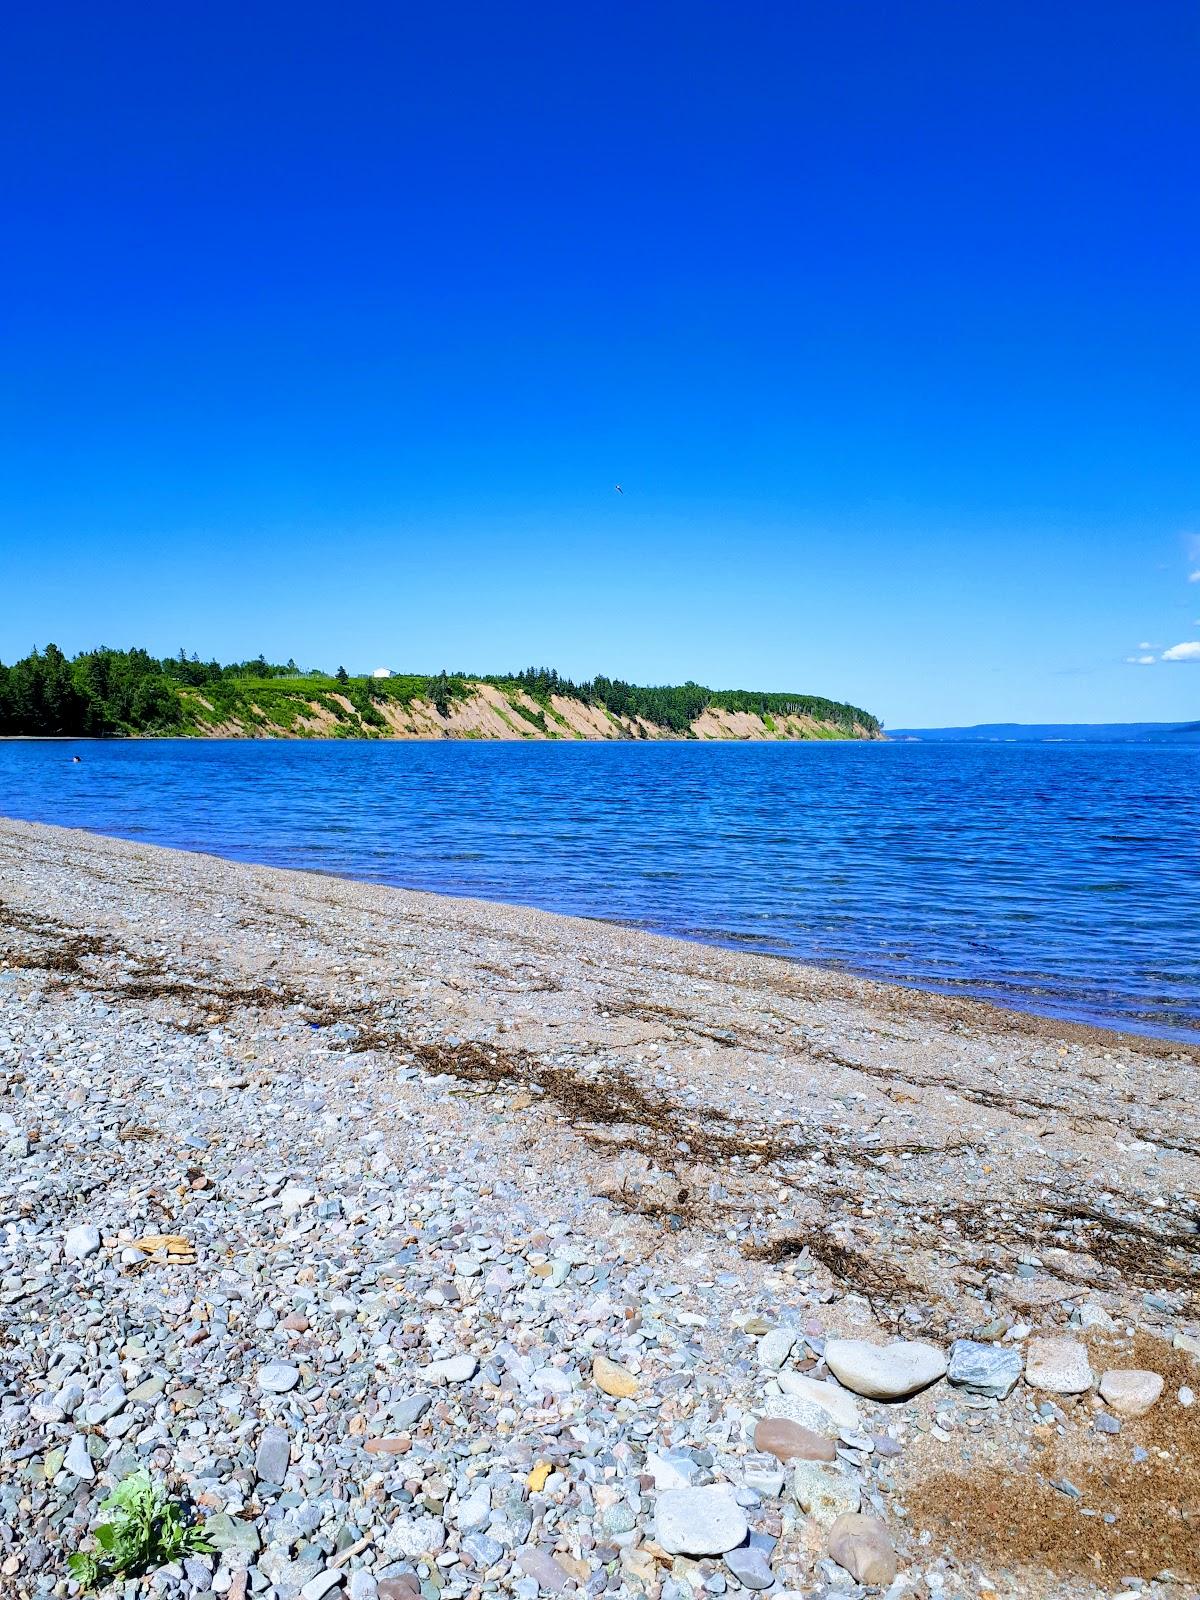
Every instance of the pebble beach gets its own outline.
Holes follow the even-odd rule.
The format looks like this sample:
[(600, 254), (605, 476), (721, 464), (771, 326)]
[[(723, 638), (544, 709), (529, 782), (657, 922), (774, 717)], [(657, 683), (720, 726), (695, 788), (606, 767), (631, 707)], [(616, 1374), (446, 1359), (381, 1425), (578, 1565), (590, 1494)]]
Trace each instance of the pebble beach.
[(77, 1595), (64, 1558), (89, 1547), (111, 1487), (146, 1467), (204, 1528), (210, 1549), (118, 1583), (114, 1593), (174, 1600), (473, 1600), (550, 1595), (689, 1600), (753, 1591), (776, 1597), (1174, 1597), (1200, 1594), (1200, 1051), (1183, 1043), (1119, 1035), (591, 921), (240, 863), (0, 819), (0, 1596)]

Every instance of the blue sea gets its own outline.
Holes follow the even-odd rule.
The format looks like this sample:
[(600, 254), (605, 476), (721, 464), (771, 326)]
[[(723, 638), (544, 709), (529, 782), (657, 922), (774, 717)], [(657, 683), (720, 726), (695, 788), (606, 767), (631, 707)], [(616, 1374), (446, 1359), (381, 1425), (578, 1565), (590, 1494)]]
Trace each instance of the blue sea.
[(1170, 745), (264, 742), (10, 742), (0, 746), (0, 813), (240, 859), (528, 905), (821, 964), (923, 988), (982, 997), (1035, 1012), (1200, 1041), (1200, 747)]

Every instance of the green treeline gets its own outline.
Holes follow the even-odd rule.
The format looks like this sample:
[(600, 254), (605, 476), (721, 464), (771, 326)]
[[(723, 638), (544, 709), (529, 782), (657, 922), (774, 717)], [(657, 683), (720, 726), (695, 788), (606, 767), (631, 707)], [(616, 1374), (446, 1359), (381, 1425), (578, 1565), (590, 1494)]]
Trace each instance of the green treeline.
[(677, 686), (640, 686), (601, 676), (581, 683), (562, 677), (552, 669), (530, 667), (509, 680), (493, 678), (480, 680), (500, 685), (515, 681), (530, 697), (545, 705), (554, 693), (603, 707), (617, 717), (635, 717), (684, 734), (699, 715), (709, 708), (766, 715), (805, 716), (843, 728), (847, 732), (859, 730), (878, 734), (881, 726), (875, 717), (859, 708), (822, 697), (784, 692), (768, 692), (737, 690), (715, 691), (692, 682)]
[(469, 674), (397, 675), (387, 679), (351, 676), (340, 665), (335, 674), (270, 663), (263, 657), (225, 665), (180, 651), (176, 657), (156, 658), (144, 650), (99, 648), (68, 659), (58, 647), (49, 645), (8, 666), (0, 663), (0, 735), (85, 736), (136, 734), (186, 735), (235, 721), (278, 732), (292, 731), (317, 706), (329, 714), (339, 733), (368, 737), (387, 727), (379, 705), (423, 700), (445, 716), (482, 681), (510, 692), (520, 691), (551, 713), (550, 696), (562, 695), (602, 709), (617, 718), (636, 718), (683, 735), (706, 708), (751, 712), (766, 716), (805, 716), (837, 727), (847, 734), (879, 732), (878, 720), (859, 708), (815, 696), (749, 691), (713, 691), (691, 682), (678, 686), (639, 686), (601, 676), (579, 684), (548, 668), (531, 668), (510, 677)]

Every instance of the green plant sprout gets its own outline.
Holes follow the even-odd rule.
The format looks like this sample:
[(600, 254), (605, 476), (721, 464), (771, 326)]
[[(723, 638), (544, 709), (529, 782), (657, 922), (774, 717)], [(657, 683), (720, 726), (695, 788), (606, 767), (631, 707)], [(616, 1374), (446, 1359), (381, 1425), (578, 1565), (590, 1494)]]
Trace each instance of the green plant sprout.
[(100, 1510), (110, 1514), (93, 1532), (98, 1551), (78, 1551), (67, 1558), (68, 1571), (85, 1591), (96, 1590), (120, 1578), (136, 1577), (169, 1563), (190, 1552), (210, 1552), (214, 1547), (203, 1538), (203, 1526), (186, 1524), (182, 1508), (143, 1469), (126, 1477), (101, 1504)]

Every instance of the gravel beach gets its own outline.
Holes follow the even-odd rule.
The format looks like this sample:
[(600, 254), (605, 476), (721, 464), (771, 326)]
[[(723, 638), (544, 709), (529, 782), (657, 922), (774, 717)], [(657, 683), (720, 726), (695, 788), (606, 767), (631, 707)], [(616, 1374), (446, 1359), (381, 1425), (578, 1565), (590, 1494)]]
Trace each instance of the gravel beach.
[(749, 1590), (800, 1596), (1189, 1596), (1200, 1585), (1200, 1052), (540, 912), (244, 865), (59, 829), (0, 820), (0, 1596), (71, 1595), (65, 1555), (88, 1545), (106, 1492), (143, 1465), (200, 1518), (215, 1548), (116, 1587), (128, 1597), (404, 1600), (564, 1593), (692, 1600)]

